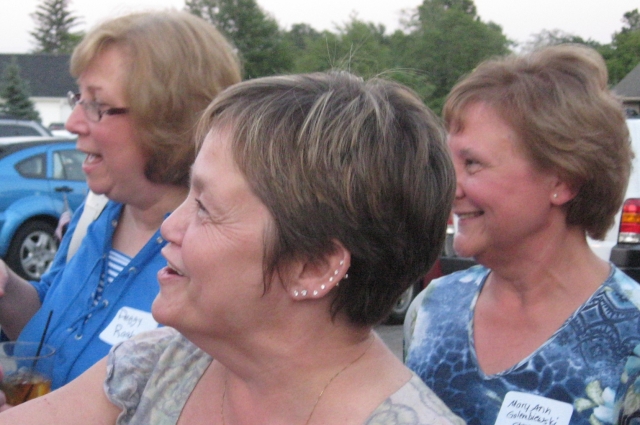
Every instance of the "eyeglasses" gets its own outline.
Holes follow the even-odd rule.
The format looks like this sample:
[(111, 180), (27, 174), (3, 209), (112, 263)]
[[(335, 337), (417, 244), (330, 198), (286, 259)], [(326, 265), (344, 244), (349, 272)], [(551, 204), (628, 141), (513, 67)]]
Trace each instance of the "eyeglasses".
[(100, 109), (106, 105), (95, 101), (81, 100), (81, 96), (80, 93), (74, 93), (69, 91), (67, 95), (69, 105), (73, 110), (76, 105), (81, 105), (88, 120), (95, 122), (99, 122), (104, 115), (117, 115), (129, 113), (129, 108), (116, 108)]

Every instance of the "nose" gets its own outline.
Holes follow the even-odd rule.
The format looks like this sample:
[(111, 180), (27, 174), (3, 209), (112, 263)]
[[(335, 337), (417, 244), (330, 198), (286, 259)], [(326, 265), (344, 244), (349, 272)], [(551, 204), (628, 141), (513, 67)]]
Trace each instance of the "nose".
[(72, 133), (79, 135), (85, 135), (89, 133), (89, 125), (86, 119), (86, 117), (80, 106), (78, 104), (72, 111), (65, 124), (66, 130)]
[(464, 176), (459, 164), (458, 164), (456, 160), (453, 161), (455, 174), (456, 184), (455, 195), (455, 199), (459, 199), (463, 197), (464, 195), (463, 182)]
[(460, 180), (456, 175), (456, 182), (455, 199), (459, 199), (463, 197), (464, 197), (464, 192), (461, 182), (460, 184)]
[(162, 237), (167, 241), (180, 246), (187, 224), (187, 219), (186, 210), (188, 209), (186, 205), (188, 198), (164, 220), (160, 228)]

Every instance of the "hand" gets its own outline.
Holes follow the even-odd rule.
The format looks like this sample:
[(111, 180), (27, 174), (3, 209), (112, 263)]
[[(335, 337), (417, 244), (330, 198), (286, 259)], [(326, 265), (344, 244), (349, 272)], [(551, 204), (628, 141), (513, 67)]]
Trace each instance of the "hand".
[[(6, 398), (4, 392), (0, 391), (0, 412), (4, 411), (14, 406), (12, 406), (6, 403)], [(3, 371), (0, 365), (0, 382), (3, 378)]]

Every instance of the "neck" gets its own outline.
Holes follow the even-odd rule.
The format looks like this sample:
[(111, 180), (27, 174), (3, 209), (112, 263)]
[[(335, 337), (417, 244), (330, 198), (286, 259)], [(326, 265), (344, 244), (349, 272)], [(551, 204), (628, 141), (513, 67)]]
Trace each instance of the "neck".
[(332, 398), (332, 391), (338, 390), (351, 375), (367, 362), (379, 340), (370, 329), (364, 329), (348, 335), (334, 333), (335, 340), (329, 339), (331, 332), (314, 333), (312, 329), (298, 339), (294, 336), (277, 339), (263, 338), (263, 343), (237, 356), (214, 357), (225, 365), (220, 367), (223, 371), (217, 379), (224, 380), (224, 420), (227, 425), (243, 423), (264, 423), (264, 417), (275, 419), (271, 423), (282, 423), (298, 425), (308, 424), (312, 420), (317, 409), (322, 410), (324, 400)]
[(173, 211), (183, 202), (186, 197), (188, 192), (187, 188), (176, 186), (164, 185), (161, 187), (141, 195), (136, 200), (125, 205), (121, 219), (131, 220), (139, 228), (146, 229), (154, 232), (159, 228), (167, 214)]
[[(360, 347), (362, 352), (351, 360), (344, 359), (344, 364), (337, 369), (334, 374), (328, 378), (315, 398), (315, 402), (308, 407), (309, 413), (304, 423), (300, 416), (296, 422), (303, 423), (307, 425), (311, 422), (313, 415), (325, 392), (329, 391), (331, 384), (350, 368), (358, 363), (368, 352), (376, 339), (375, 335), (372, 332), (364, 343), (366, 344), (364, 348)], [(225, 413), (225, 407), (227, 402), (229, 371), (224, 375), (224, 387), (221, 400), (220, 411), (221, 420), (223, 425), (227, 424)], [(304, 411), (304, 402), (301, 403), (300, 397), (296, 397), (292, 402), (300, 407), (300, 412)], [(306, 380), (306, 384), (310, 387), (314, 380)]]
[(573, 300), (586, 300), (604, 281), (610, 272), (610, 265), (598, 257), (591, 250), (582, 231), (571, 232), (556, 240), (552, 239), (548, 240), (546, 246), (538, 249), (530, 250), (526, 256), (516, 254), (509, 260), (496, 261), (486, 285), (486, 289), (499, 290), (506, 294), (515, 294), (521, 301), (523, 305), (533, 304), (537, 301), (560, 300), (566, 300), (568, 296)]

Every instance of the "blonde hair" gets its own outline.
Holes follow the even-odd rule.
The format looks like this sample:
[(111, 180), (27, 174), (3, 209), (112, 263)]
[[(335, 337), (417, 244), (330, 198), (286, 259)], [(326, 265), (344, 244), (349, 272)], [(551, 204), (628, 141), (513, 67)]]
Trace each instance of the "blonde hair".
[(149, 156), (145, 171), (147, 178), (153, 182), (187, 186), (190, 166), (195, 154), (193, 137), (196, 124), (202, 112), (216, 95), (225, 88), (240, 81), (240, 66), (231, 46), (215, 27), (202, 19), (185, 12), (168, 10), (162, 11), (136, 13), (109, 20), (92, 29), (75, 49), (71, 58), (71, 74), (77, 79), (94, 59), (107, 49), (115, 48), (124, 55), (128, 68), (126, 73), (125, 94), (130, 113), (137, 127), (140, 144)]
[(464, 129), (466, 109), (473, 103), (485, 103), (494, 109), (520, 137), (524, 151), (533, 163), (541, 169), (556, 173), (576, 190), (577, 194), (566, 206), (568, 224), (581, 226), (591, 238), (602, 239), (614, 222), (614, 218), (623, 201), (630, 173), (633, 154), (622, 104), (607, 87), (607, 70), (603, 59), (595, 50), (581, 45), (559, 45), (541, 49), (523, 56), (511, 56), (486, 61), (453, 88), (446, 101), (443, 112), (446, 127), (452, 134)]

